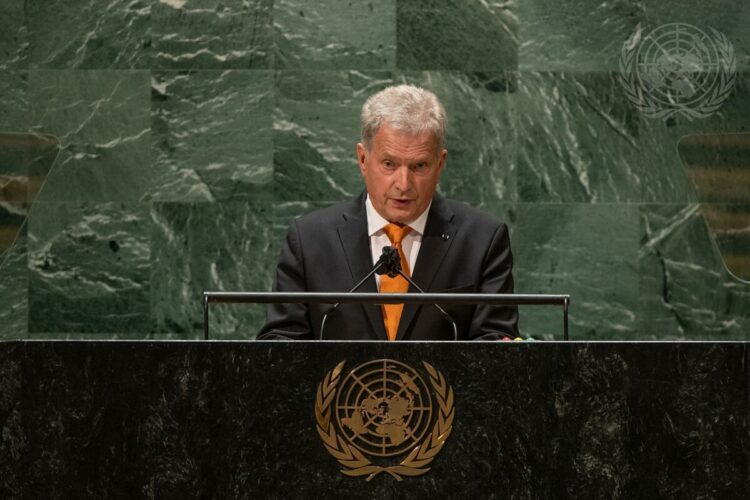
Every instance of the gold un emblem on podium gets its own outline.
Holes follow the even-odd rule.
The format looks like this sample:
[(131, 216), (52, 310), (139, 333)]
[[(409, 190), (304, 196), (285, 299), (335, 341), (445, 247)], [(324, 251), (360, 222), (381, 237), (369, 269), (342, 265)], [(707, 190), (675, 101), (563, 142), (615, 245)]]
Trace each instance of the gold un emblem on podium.
[(317, 388), (315, 406), (317, 429), (328, 452), (343, 466), (342, 473), (354, 477), (366, 476), (367, 482), (382, 472), (389, 474), (399, 481), (405, 476), (418, 476), (430, 471), (428, 466), (441, 450), (451, 432), (455, 414), (453, 391), (442, 374), (426, 362), (422, 363), (427, 375), (428, 383), (417, 370), (403, 363), (389, 359), (380, 359), (364, 363), (343, 374), (346, 361), (342, 361), (326, 375)]

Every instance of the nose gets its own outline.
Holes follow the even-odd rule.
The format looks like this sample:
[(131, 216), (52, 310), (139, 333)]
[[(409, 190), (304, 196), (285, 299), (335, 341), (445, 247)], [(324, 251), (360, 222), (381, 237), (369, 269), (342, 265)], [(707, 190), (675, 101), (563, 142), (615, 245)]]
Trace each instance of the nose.
[(411, 172), (407, 165), (401, 165), (396, 171), (394, 182), (395, 187), (401, 192), (405, 192), (409, 190), (410, 182), (410, 178)]

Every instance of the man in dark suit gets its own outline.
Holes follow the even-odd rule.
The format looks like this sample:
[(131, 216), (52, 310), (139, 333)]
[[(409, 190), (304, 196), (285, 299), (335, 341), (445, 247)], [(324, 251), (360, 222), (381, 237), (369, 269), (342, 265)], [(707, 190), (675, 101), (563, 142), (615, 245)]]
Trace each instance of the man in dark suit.
[[(362, 142), (357, 145), (357, 156), (366, 191), (356, 198), (312, 213), (296, 220), (290, 228), (279, 259), (274, 290), (282, 292), (347, 292), (372, 269), (384, 246), (395, 246), (399, 253), (402, 267), (421, 288), (428, 292), (465, 293), (513, 293), (512, 257), (507, 226), (494, 218), (464, 204), (443, 198), (435, 192), (448, 154), (444, 147), (446, 118), (444, 109), (435, 94), (407, 84), (387, 88), (369, 98), (362, 109)], [(412, 304), (387, 306), (343, 304), (327, 318), (324, 339), (377, 340), (448, 340), (453, 338), (452, 326), (433, 306)], [(456, 322), (460, 340), (491, 340), (518, 336), (517, 307), (462, 306), (444, 307)], [(322, 319), (330, 304), (285, 304), (268, 306), (268, 320), (257, 339), (319, 339)], [(365, 292), (406, 292), (409, 286), (404, 278), (383, 276), (370, 278), (359, 291)]]

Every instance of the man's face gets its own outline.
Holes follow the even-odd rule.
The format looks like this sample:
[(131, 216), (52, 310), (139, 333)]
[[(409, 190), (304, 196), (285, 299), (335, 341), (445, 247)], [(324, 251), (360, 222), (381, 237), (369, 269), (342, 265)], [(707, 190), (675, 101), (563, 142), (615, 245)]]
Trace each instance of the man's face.
[(379, 214), (391, 222), (409, 223), (416, 219), (429, 205), (438, 183), (444, 166), (447, 150), (439, 150), (436, 138), (429, 132), (416, 135), (409, 135), (384, 125), (378, 131), (373, 138), (370, 152), (361, 144), (357, 144), (357, 151), (359, 164), (370, 200)]

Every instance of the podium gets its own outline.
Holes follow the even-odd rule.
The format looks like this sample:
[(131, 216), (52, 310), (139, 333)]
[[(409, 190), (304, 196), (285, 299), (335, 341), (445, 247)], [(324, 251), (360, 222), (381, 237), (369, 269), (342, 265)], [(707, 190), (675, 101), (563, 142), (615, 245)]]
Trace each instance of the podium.
[[(0, 418), (2, 422), (2, 452), (0, 456), (0, 495), (4, 498), (688, 498), (699, 497), (746, 498), (748, 491), (748, 355), (746, 343), (404, 342), (49, 341), (0, 342)], [(352, 437), (352, 428), (375, 428), (389, 446), (411, 436), (388, 434), (387, 424), (427, 406), (420, 383), (432, 391), (432, 415), (422, 420), (427, 430), (413, 441), (422, 446), (448, 411), (453, 411), (450, 433), (419, 475), (408, 476), (409, 470), (350, 476), (341, 472), (357, 470), (332, 454), (318, 429), (325, 418), (348, 448), (367, 447)], [(368, 398), (366, 374), (383, 366), (402, 378), (384, 400), (353, 405), (359, 390)], [(378, 456), (362, 451), (372, 467), (398, 466), (405, 456)], [(334, 380), (344, 396), (318, 398)], [(359, 378), (363, 384), (344, 391), (345, 383)], [(431, 381), (442, 377), (443, 385), (439, 391)], [(358, 411), (366, 421), (352, 424)], [(380, 393), (370, 384), (375, 400)]]

